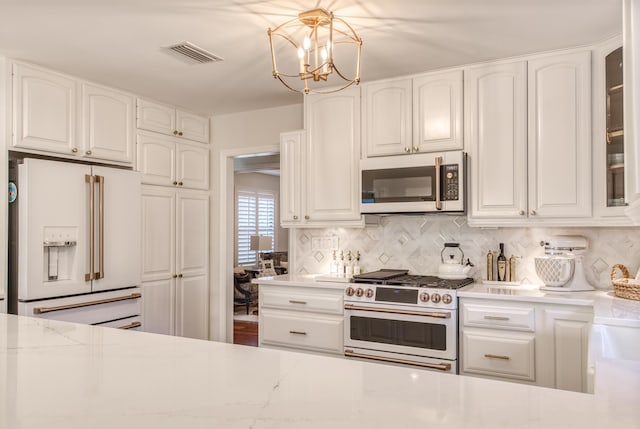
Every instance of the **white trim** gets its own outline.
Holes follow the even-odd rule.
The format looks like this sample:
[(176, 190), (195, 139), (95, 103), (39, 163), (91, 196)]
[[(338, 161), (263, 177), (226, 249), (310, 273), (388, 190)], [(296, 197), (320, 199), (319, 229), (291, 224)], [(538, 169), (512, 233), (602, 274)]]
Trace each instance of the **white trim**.
[(218, 327), (218, 337), (220, 341), (229, 342), (233, 341), (233, 295), (227, 292), (227, 287), (233, 280), (233, 268), (234, 254), (233, 250), (234, 224), (233, 220), (234, 200), (233, 158), (239, 156), (248, 156), (262, 154), (274, 154), (280, 152), (279, 144), (249, 148), (243, 148), (224, 150), (219, 152), (219, 198), (220, 202), (218, 206), (219, 214), (218, 235), (217, 239), (219, 259), (219, 267), (216, 281), (219, 292), (219, 301), (211, 306), (212, 312), (217, 310), (220, 323)]

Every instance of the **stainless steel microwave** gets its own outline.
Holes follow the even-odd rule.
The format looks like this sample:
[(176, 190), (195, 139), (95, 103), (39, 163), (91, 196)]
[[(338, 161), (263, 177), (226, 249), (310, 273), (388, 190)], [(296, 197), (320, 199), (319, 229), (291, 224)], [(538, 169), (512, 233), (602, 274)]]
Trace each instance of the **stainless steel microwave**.
[(370, 213), (385, 214), (392, 213), (465, 212), (466, 153), (461, 151), (446, 152), (414, 154), (415, 155), (378, 157), (361, 160), (361, 213)]

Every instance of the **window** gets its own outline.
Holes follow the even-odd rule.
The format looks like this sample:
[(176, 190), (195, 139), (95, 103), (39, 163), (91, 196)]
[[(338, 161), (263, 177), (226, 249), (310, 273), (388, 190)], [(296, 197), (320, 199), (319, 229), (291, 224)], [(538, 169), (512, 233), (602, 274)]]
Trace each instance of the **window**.
[(236, 195), (236, 199), (237, 257), (237, 265), (253, 265), (257, 263), (257, 252), (250, 249), (250, 239), (252, 235), (264, 235), (273, 237), (271, 251), (275, 250), (275, 217), (276, 195), (267, 191), (255, 191), (243, 189), (239, 189)]

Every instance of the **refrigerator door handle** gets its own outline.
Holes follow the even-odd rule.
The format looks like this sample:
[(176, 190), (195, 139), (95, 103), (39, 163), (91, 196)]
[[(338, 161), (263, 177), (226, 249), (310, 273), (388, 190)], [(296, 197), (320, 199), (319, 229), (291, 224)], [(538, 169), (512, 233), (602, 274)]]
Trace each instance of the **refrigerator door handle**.
[(94, 233), (95, 227), (95, 194), (94, 190), (95, 180), (95, 176), (91, 175), (85, 175), (85, 182), (89, 184), (89, 273), (85, 273), (85, 281), (90, 281), (95, 279), (94, 268), (94, 260), (95, 256), (94, 251), (95, 237)]
[(105, 180), (104, 176), (95, 175), (95, 179), (99, 186), (99, 244), (100, 242), (99, 251), (99, 271), (95, 272), (94, 276), (95, 280), (104, 278), (104, 212), (105, 214), (104, 205), (104, 184)]

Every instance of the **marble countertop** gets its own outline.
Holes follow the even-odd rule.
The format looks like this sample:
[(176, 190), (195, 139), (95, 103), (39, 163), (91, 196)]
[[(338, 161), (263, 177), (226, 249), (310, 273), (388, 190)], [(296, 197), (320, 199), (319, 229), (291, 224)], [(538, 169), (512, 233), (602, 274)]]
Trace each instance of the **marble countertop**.
[(0, 316), (0, 428), (25, 429), (134, 428), (138, 429), (245, 428), (350, 428), (463, 428), (612, 429), (640, 428), (640, 361), (602, 359), (602, 368), (597, 362), (595, 394), (591, 395), (344, 359), (181, 338), (8, 315)]
[(328, 274), (324, 275), (320, 274), (286, 274), (270, 277), (263, 277), (251, 280), (253, 283), (264, 284), (270, 284), (284, 286), (295, 286), (318, 287), (334, 289), (344, 289), (349, 282), (349, 278), (339, 277), (332, 277)]
[(462, 298), (482, 298), (496, 300), (533, 302), (552, 304), (557, 304), (593, 306), (594, 312), (594, 323), (615, 326), (622, 326), (640, 328), (640, 302), (616, 297), (612, 291), (605, 291), (601, 290), (581, 292), (551, 292), (542, 290), (536, 285), (503, 286), (499, 285), (475, 283), (458, 290), (458, 296)]

